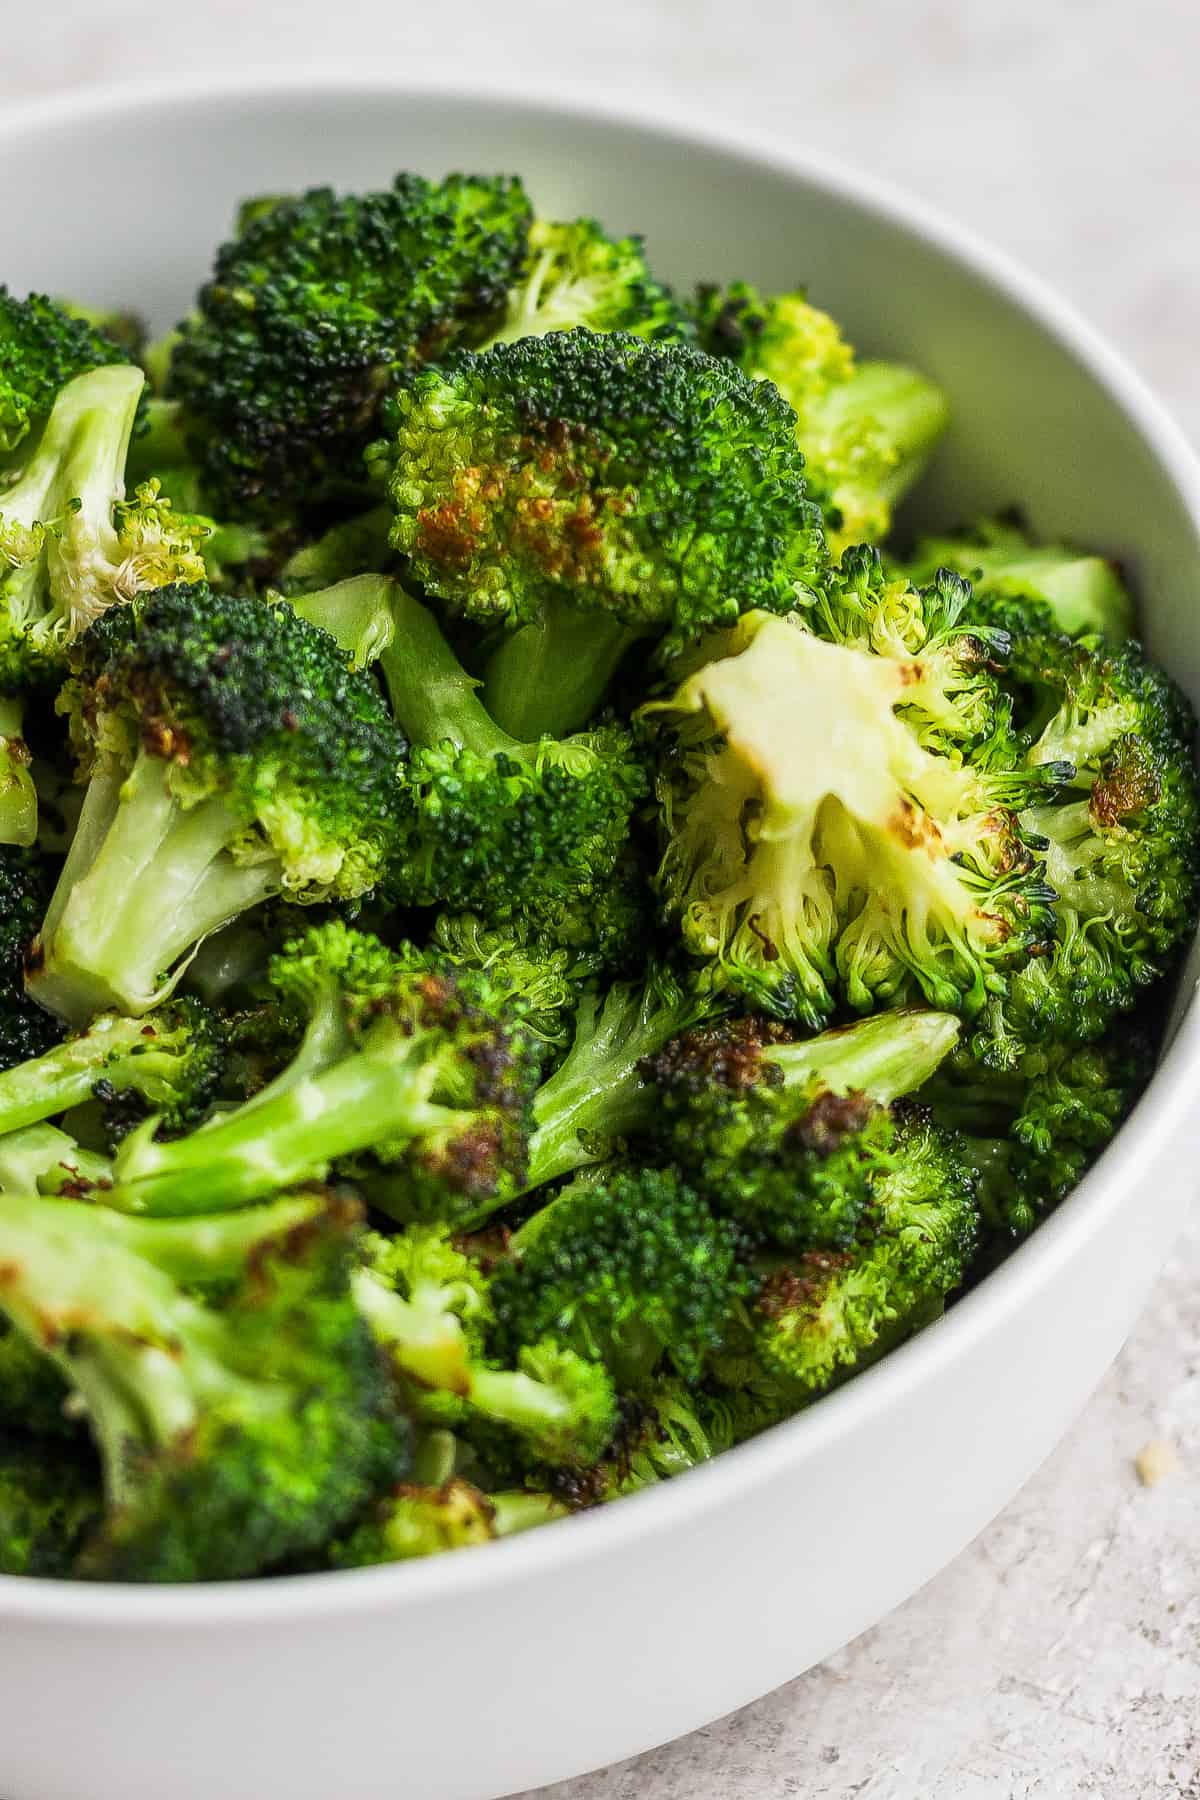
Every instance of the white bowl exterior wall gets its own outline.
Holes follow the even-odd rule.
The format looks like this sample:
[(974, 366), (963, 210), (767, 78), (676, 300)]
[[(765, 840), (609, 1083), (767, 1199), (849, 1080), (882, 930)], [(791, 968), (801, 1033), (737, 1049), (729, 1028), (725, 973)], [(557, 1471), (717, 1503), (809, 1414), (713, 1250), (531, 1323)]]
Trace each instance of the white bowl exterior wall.
[[(993, 1516), (1053, 1446), (1120, 1345), (1182, 1216), (1200, 1136), (1189, 1094), (1198, 1063), (1196, 1020), (1181, 1003), (1174, 1048), (1119, 1142), (1039, 1236), (941, 1323), (807, 1416), (666, 1490), (509, 1544), (428, 1565), (230, 1588), (149, 1593), (0, 1581), (0, 1789), (7, 1800), (330, 1800), (476, 1800), (555, 1779), (669, 1739), (777, 1685), (847, 1641), (927, 1580)], [(1200, 559), (1200, 502), (1189, 456), (1145, 395), (1084, 329), (1005, 266), (908, 207), (825, 168), (724, 146), (707, 136), (475, 97), (389, 93), (367, 83), (341, 90), (289, 87), (42, 109), (0, 125), (0, 169), (24, 205), (3, 272), (8, 282), (141, 307), (161, 326), (181, 312), (239, 196), (321, 182), (378, 186), (397, 168), (519, 169), (546, 212), (588, 211), (648, 237), (656, 266), (680, 281), (745, 274), (769, 286), (805, 281), (867, 350), (908, 356), (947, 384), (957, 421), (921, 499), (922, 511), (946, 524), (1020, 497), (1040, 527), (1110, 548), (1135, 568), (1151, 646), (1195, 695), (1200, 691), (1200, 624), (1193, 596)]]

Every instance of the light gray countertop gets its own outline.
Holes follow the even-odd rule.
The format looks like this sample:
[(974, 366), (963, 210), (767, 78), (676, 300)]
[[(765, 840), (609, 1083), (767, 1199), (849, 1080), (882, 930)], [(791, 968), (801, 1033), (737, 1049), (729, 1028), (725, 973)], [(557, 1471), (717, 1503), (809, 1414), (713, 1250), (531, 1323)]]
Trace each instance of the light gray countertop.
[[(566, 8), (554, 0), (458, 0), (453, 10), (392, 0), (193, 1), (185, 9), (144, 0), (65, 0), (7, 18), (0, 102), (104, 80), (296, 62), (373, 64), (554, 86), (556, 77), (641, 103), (657, 95), (828, 150), (917, 191), (1017, 254), (1062, 289), (1134, 359), (1193, 434), (1200, 434), (1200, 226), (1196, 92), (1200, 15), (1183, 0), (909, 0), (848, 0), (821, 8), (811, 0), (609, 0), (604, 8)], [(1068, 1438), (1012, 1505), (950, 1568), (889, 1619), (820, 1668), (735, 1716), (647, 1757), (544, 1791), (541, 1800), (858, 1800), (1162, 1800), (1200, 1796), (1200, 1232), (1194, 1227), (1176, 1251), (1129, 1346)], [(1174, 1443), (1180, 1466), (1154, 1489), (1138, 1484), (1133, 1457), (1156, 1437)]]

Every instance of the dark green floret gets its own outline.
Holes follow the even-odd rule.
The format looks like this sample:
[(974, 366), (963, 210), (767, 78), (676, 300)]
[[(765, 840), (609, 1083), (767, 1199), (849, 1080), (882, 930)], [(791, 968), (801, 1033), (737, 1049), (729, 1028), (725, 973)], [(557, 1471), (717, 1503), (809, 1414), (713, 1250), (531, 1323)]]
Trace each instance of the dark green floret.
[(718, 1210), (732, 1218), (757, 1241), (787, 1248), (846, 1250), (855, 1239), (878, 1182), (895, 1167), (899, 1131), (892, 1102), (924, 1086), (959, 1037), (959, 1021), (950, 1015), (924, 1011), (895, 1011), (796, 1043), (772, 1020), (749, 1018), (724, 1021), (677, 1038), (642, 1066), (657, 1090), (651, 1133), (656, 1144), (681, 1166)]
[(376, 433), (383, 399), (402, 376), (458, 342), (479, 342), (498, 322), (525, 258), (530, 209), (520, 182), (508, 177), (450, 176), (440, 184), (404, 173), (384, 192), (340, 196), (323, 187), (243, 214), (238, 236), (218, 250), (212, 279), (200, 290), (195, 314), (183, 322), (170, 359), (169, 393), (183, 403), (190, 443), (206, 487), (224, 517), (273, 516), (332, 498), (353, 498), (366, 492), (361, 453)]
[(349, 1275), (357, 1211), (332, 1200), (317, 1215), (240, 1254), (241, 1281), (222, 1302), (193, 1298), (160, 1249), (163, 1227), (124, 1220), (78, 1202), (0, 1195), (0, 1309), (58, 1367), (77, 1394), (104, 1464), (105, 1518), (80, 1547), (71, 1572), (93, 1578), (140, 1581), (225, 1579), (251, 1575), (317, 1548), (364, 1506), (376, 1490), (406, 1473), (408, 1435), (382, 1362), (350, 1294)]
[(73, 1573), (73, 1560), (101, 1521), (103, 1497), (98, 1467), (85, 1447), (50, 1444), (10, 1431), (6, 1417), (0, 1428), (0, 1575), (63, 1577)]
[(590, 717), (623, 651), (638, 638), (660, 640), (668, 652), (753, 605), (780, 612), (796, 605), (823, 566), (823, 544), (818, 512), (807, 500), (789, 410), (769, 384), (756, 383), (687, 345), (649, 343), (630, 334), (575, 330), (454, 357), (420, 375), (396, 396), (394, 438), (373, 454), (397, 512), (393, 540), (426, 590), (475, 621), (511, 632), (487, 670), (484, 700), (501, 727), (525, 738), (572, 729)]
[(0, 1069), (8, 1069), (48, 1050), (63, 1035), (59, 1022), (26, 996), (24, 985), (25, 955), (39, 928), (56, 881), (58, 863), (35, 848), (0, 847)]
[(43, 295), (31, 294), (21, 300), (0, 284), (0, 462), (8, 459), (31, 434), (36, 434), (49, 416), (60, 389), (74, 378), (96, 368), (128, 362), (128, 352), (108, 334)]
[(215, 595), (204, 584), (165, 589), (143, 607), (107, 614), (73, 651), (74, 679), (65, 698), (88, 781), (81, 819), (30, 966), (29, 989), (42, 1004), (75, 1022), (104, 1009), (140, 1015), (161, 999), (201, 938), (275, 894), (293, 901), (354, 900), (373, 888), (388, 872), (402, 807), (399, 777), (405, 749), (369, 677), (353, 672), (333, 639), (283, 605)]

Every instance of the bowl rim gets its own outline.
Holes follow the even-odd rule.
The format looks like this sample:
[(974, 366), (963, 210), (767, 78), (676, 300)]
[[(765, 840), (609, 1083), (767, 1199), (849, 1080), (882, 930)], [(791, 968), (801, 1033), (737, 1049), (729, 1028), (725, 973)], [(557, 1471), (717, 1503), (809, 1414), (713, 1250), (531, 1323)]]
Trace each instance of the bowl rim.
[[(260, 1624), (432, 1604), (452, 1594), (518, 1585), (531, 1575), (600, 1559), (615, 1547), (698, 1518), (805, 1461), (896, 1404), (956, 1357), (964, 1354), (1048, 1284), (1125, 1201), (1137, 1171), (1166, 1146), (1190, 1107), (1189, 1081), (1200, 1064), (1200, 1006), (1194, 1005), (1196, 984), (1181, 1000), (1178, 1024), (1149, 1087), (1118, 1135), (1070, 1196), (1033, 1236), (944, 1317), (809, 1410), (670, 1483), (489, 1547), (486, 1557), (444, 1556), (377, 1568), (159, 1587), (0, 1576), (0, 1619), (146, 1629)], [(788, 144), (768, 132), (708, 119), (671, 99), (613, 100), (584, 85), (560, 85), (555, 99), (507, 78), (469, 81), (435, 70), (394, 77), (352, 63), (197, 75), (174, 83), (168, 95), (152, 78), (67, 90), (10, 108), (0, 120), (0, 154), (15, 140), (63, 126), (99, 125), (114, 116), (243, 101), (442, 100), (459, 106), (520, 110), (569, 129), (576, 120), (694, 146), (811, 186), (904, 230), (996, 289), (1069, 353), (1133, 425), (1200, 531), (1200, 459), (1147, 384), (1074, 307), (1017, 260), (922, 200), (821, 150)]]

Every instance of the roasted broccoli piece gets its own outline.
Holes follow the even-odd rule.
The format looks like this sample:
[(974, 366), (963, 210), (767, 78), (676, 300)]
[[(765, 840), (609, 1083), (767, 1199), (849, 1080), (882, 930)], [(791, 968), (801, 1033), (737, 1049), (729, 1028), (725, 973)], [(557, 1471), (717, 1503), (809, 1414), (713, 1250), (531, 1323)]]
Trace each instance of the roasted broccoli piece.
[(668, 652), (750, 606), (784, 612), (797, 604), (824, 564), (819, 512), (806, 498), (790, 413), (772, 389), (684, 344), (653, 344), (626, 333), (599, 334), (581, 329), (451, 357), (397, 392), (393, 439), (372, 451), (373, 466), (388, 485), (396, 512), (393, 540), (426, 590), (476, 622), (508, 632), (486, 670), (484, 702), (499, 726), (525, 741), (573, 730), (590, 718), (626, 648), (639, 638), (660, 639)]
[(60, 390), (76, 377), (100, 367), (128, 362), (128, 352), (108, 333), (97, 328), (97, 322), (76, 314), (41, 294), (31, 294), (21, 300), (0, 284), (0, 464), (12, 461), (13, 454), (38, 434), (50, 414)]
[(796, 414), (796, 435), (805, 457), (811, 490), (822, 502), (834, 547), (887, 537), (894, 507), (918, 479), (949, 421), (946, 397), (934, 383), (914, 369), (884, 361), (859, 362), (834, 321), (798, 292), (763, 298), (752, 285), (739, 281), (727, 289), (701, 288), (696, 307), (700, 344), (714, 355), (730, 357), (749, 375), (772, 382)]
[[(59, 1577), (71, 1575), (76, 1556), (100, 1524), (103, 1512), (103, 1493), (98, 1466), (86, 1447), (49, 1443), (11, 1431), (6, 1415), (0, 1430), (0, 1575)], [(2, 1364), (4, 1339), (0, 1339), (0, 1360)], [(0, 1385), (0, 1406), (3, 1402), (3, 1389)]]
[(713, 1205), (756, 1240), (784, 1247), (846, 1249), (854, 1240), (878, 1179), (894, 1166), (898, 1128), (892, 1102), (921, 1088), (951, 1050), (959, 1036), (959, 1021), (951, 1015), (926, 1011), (894, 1011), (796, 1043), (772, 1020), (751, 1018), (726, 1021), (685, 1034), (642, 1065), (657, 1090), (651, 1134), (661, 1149), (681, 1166)]
[(58, 863), (35, 848), (0, 847), (0, 1069), (7, 1069), (42, 1054), (62, 1037), (62, 1026), (24, 993), (24, 965), (26, 952), (38, 929), (55, 884)]
[(449, 1422), (481, 1420), (501, 1428), (537, 1464), (585, 1466), (599, 1457), (617, 1424), (617, 1402), (610, 1378), (603, 1366), (550, 1334), (515, 1345), (510, 1365), (488, 1345), (488, 1329), (493, 1319), (489, 1279), (480, 1262), (454, 1246), (441, 1226), (413, 1226), (394, 1239), (374, 1241), (370, 1260), (356, 1278), (355, 1294), (379, 1341), (390, 1352), (399, 1371), (419, 1390), (427, 1390), (437, 1418)]
[(190, 446), (221, 516), (269, 518), (328, 499), (353, 499), (367, 492), (361, 454), (375, 433), (385, 396), (404, 375), (457, 342), (479, 342), (501, 320), (509, 288), (523, 267), (531, 209), (518, 180), (452, 175), (439, 184), (402, 173), (387, 191), (340, 197), (322, 187), (243, 215), (236, 238), (218, 250), (212, 279), (200, 291), (196, 312), (182, 322), (171, 353), (168, 392), (183, 404)]
[(20, 695), (0, 695), (0, 845), (11, 845), (27, 849), (36, 841), (38, 830), (38, 796), (30, 765), (32, 758), (24, 737), (25, 703)]
[(520, 1189), (524, 1175), (528, 1101), (538, 1069), (535, 1048), (517, 1011), (483, 974), (448, 968), (407, 969), (376, 940), (335, 923), (317, 928), (272, 960), (271, 981), (282, 1002), (307, 1020), (298, 1050), (273, 1081), (239, 1108), (212, 1120), (189, 1136), (164, 1142), (154, 1135), (154, 1120), (125, 1139), (116, 1155), (110, 1204), (141, 1214), (186, 1214), (239, 1205), (324, 1174), (333, 1166), (356, 1179), (374, 1204), (401, 1217), (443, 1216), (499, 1201)]
[(490, 1295), (500, 1341), (512, 1356), (523, 1344), (549, 1335), (606, 1366), (622, 1391), (646, 1382), (663, 1358), (686, 1380), (698, 1380), (709, 1355), (722, 1346), (734, 1304), (748, 1292), (742, 1261), (743, 1237), (671, 1169), (618, 1167), (576, 1178), (516, 1232), (507, 1245), (509, 1254), (492, 1279)]
[(253, 1574), (318, 1548), (361, 1510), (375, 1492), (406, 1473), (409, 1439), (382, 1361), (350, 1294), (349, 1271), (359, 1213), (332, 1198), (318, 1214), (242, 1257), (241, 1281), (222, 1303), (196, 1300), (155, 1253), (165, 1227), (125, 1220), (119, 1237), (106, 1210), (75, 1202), (0, 1195), (0, 1310), (63, 1372), (85, 1413), (104, 1465), (105, 1518), (79, 1549), (72, 1572), (92, 1578), (167, 1581), (223, 1579)]
[(223, 1034), (219, 1019), (199, 1002), (187, 997), (173, 1000), (149, 1016), (129, 1020), (111, 1013), (98, 1016), (84, 1032), (0, 1073), (0, 1154), (5, 1135), (54, 1116), (93, 1097), (113, 1109), (120, 1122), (117, 1135), (129, 1125), (128, 1102), (136, 1101), (133, 1117), (149, 1107), (168, 1129), (178, 1129), (201, 1118), (213, 1093), (222, 1068)]
[(1038, 855), (1022, 835), (1015, 811), (1053, 790), (1065, 771), (1055, 762), (1015, 768), (1019, 747), (1005, 728), (969, 751), (942, 752), (936, 712), (928, 712), (920, 658), (905, 661), (816, 637), (797, 622), (754, 613), (711, 644), (710, 657), (669, 699), (644, 710), (673, 727), (660, 778), (665, 848), (658, 881), (665, 904), (712, 985), (738, 995), (757, 1009), (819, 1028), (841, 1003), (858, 1012), (924, 1000), (943, 1010), (974, 1016), (1053, 935), (1052, 897)]
[(519, 1489), (501, 1493), (485, 1493), (461, 1477), (452, 1477), (439, 1486), (404, 1483), (375, 1504), (366, 1518), (349, 1536), (331, 1545), (329, 1561), (333, 1567), (362, 1567), (426, 1556), (497, 1540), (568, 1515), (569, 1508), (551, 1494)]
[(813, 1248), (793, 1256), (765, 1258), (756, 1266), (761, 1283), (748, 1315), (746, 1344), (732, 1346), (722, 1374), (753, 1397), (763, 1423), (795, 1410), (809, 1398), (848, 1377), (938, 1315), (964, 1277), (978, 1237), (978, 1209), (972, 1178), (965, 1168), (961, 1145), (939, 1131), (917, 1107), (898, 1132), (891, 1164), (875, 1178), (869, 1214), (853, 1245), (843, 1250)]
[(598, 950), (566, 948), (542, 944), (530, 930), (512, 923), (490, 928), (475, 914), (441, 915), (435, 920), (429, 950), (410, 949), (409, 954), (422, 963), (432, 960), (487, 973), (493, 982), (520, 1004), (525, 1027), (550, 1053), (565, 1050), (572, 1038), (575, 1012), (585, 984), (600, 972), (604, 961)]
[(204, 584), (166, 588), (141, 608), (109, 613), (72, 650), (71, 718), (89, 780), (82, 816), (29, 964), (28, 989), (43, 1005), (75, 1023), (107, 1009), (140, 1016), (170, 992), (194, 946), (206, 935), (274, 894), (299, 902), (360, 897), (386, 874), (403, 806), (400, 776), (404, 748), (370, 679), (353, 671), (330, 636), (297, 617), (288, 605), (216, 596)]
[(691, 325), (686, 311), (648, 269), (641, 237), (610, 238), (594, 218), (581, 218), (569, 223), (536, 219), (529, 230), (527, 261), (509, 294), (504, 319), (483, 347), (584, 327), (597, 332), (624, 331), (648, 338), (678, 338), (690, 335)]
[(1118, 570), (1109, 559), (1061, 545), (1036, 543), (1018, 524), (1001, 519), (984, 521), (964, 535), (927, 537), (918, 543), (906, 565), (914, 582), (929, 582), (940, 567), (955, 571), (972, 581), (975, 597), (971, 616), (1017, 630), (1061, 631), (1069, 635), (1100, 634), (1117, 644), (1131, 637), (1134, 622), (1132, 601)]

